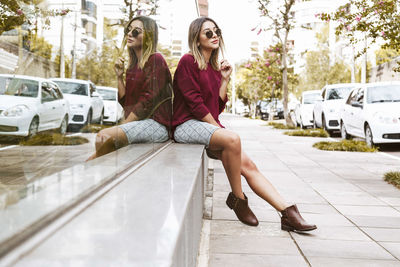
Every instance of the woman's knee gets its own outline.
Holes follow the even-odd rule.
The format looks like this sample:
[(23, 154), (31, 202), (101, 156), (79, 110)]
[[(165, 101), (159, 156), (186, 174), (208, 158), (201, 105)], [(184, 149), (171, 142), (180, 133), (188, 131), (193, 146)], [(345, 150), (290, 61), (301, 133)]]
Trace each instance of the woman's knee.
[(226, 143), (229, 148), (235, 150), (237, 150), (239, 153), (241, 150), (241, 140), (239, 135), (235, 133), (229, 133), (229, 134), (226, 139)]

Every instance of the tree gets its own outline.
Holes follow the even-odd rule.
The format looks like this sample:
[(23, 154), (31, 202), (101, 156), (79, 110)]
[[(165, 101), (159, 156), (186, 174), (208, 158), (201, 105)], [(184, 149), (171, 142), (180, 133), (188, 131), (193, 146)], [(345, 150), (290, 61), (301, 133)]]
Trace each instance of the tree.
[(6, 0), (2, 0), (0, 3), (0, 36), (3, 32), (11, 30), (17, 27), (22, 25), (25, 21), (25, 15), (21, 7), (22, 2), (23, 3), (27, 3), (30, 1)]
[(299, 89), (300, 92), (310, 90), (318, 90), (327, 84), (344, 83), (349, 83), (351, 79), (351, 74), (350, 67), (342, 61), (336, 61), (332, 66), (328, 46), (329, 27), (322, 27), (321, 32), (315, 33), (318, 41), (317, 50), (313, 51), (308, 51), (306, 54), (306, 63), (304, 71), (300, 74)]
[[(338, 10), (332, 14), (320, 14), (321, 19), (326, 21), (333, 20), (338, 22), (339, 24), (336, 29), (336, 34), (346, 36), (352, 43), (356, 43), (360, 41), (360, 37), (357, 37), (353, 32), (361, 32), (371, 39), (373, 43), (380, 39), (384, 41), (383, 49), (389, 48), (396, 50), (400, 50), (400, 27), (398, 27), (400, 20), (400, 2), (397, 0), (373, 0), (367, 1), (349, 0), (348, 3), (338, 8)], [(365, 53), (365, 49), (358, 54)], [(395, 71), (400, 71), (400, 66)]]
[(386, 49), (382, 48), (380, 49), (375, 51), (376, 61), (376, 65), (380, 65), (384, 63), (392, 61), (395, 58), (399, 56), (400, 56), (400, 49), (398, 50), (387, 48)]
[[(275, 37), (278, 39), (280, 44), (282, 44), (282, 65), (283, 69), (282, 74), (283, 95), (284, 115), (287, 125), (295, 126), (289, 115), (288, 106), (288, 82), (287, 49), (287, 43), (288, 35), (290, 31), (294, 26), (293, 22), (294, 18), (293, 18), (291, 10), (296, 0), (284, 0), (282, 4), (278, 8), (272, 7), (272, 0), (258, 0), (259, 8), (262, 13), (262, 15), (270, 19), (273, 25), (268, 29), (273, 29)], [(276, 1), (273, 3), (276, 4)]]
[[(244, 103), (249, 106), (254, 115), (256, 102), (259, 100), (267, 98), (280, 98), (282, 95), (282, 74), (283, 70), (281, 60), (282, 62), (282, 46), (278, 44), (274, 46), (271, 46), (263, 52), (263, 55), (256, 58), (255, 60), (249, 61), (241, 65), (238, 69), (238, 89), (237, 91), (238, 97), (242, 99)], [(293, 74), (293, 69), (288, 69), (288, 81), (292, 86), (297, 84), (297, 76)]]

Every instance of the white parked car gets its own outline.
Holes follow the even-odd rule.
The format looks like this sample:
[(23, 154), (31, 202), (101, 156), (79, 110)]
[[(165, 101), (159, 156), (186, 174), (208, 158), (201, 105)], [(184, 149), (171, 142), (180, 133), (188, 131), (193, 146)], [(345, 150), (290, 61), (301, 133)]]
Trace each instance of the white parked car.
[(310, 126), (313, 126), (313, 114), (314, 104), (321, 101), (321, 90), (312, 90), (308, 91), (303, 91), (300, 99), (300, 103), (297, 104), (295, 110), (295, 116), (297, 125), (298, 125), (303, 129)]
[(400, 82), (383, 82), (381, 83), (372, 83), (359, 86), (352, 91), (341, 111), (341, 122), (340, 120), (342, 139), (348, 139), (352, 136), (364, 138), (369, 146), (380, 143), (400, 143)]
[(124, 115), (124, 111), (123, 108), (118, 101), (118, 91), (116, 88), (108, 87), (98, 86), (96, 87), (98, 92), (102, 97), (104, 104), (104, 123), (109, 123), (116, 124), (122, 119)]
[(27, 136), (32, 136), (41, 131), (53, 129), (58, 129), (61, 134), (65, 134), (68, 125), (69, 113), (69, 104), (56, 84), (49, 80), (41, 78), (27, 76), (0, 74), (0, 135)]
[(237, 100), (235, 104), (235, 113), (242, 116), (245, 115), (249, 115), (249, 107), (242, 102), (241, 100)]
[(331, 133), (334, 131), (340, 131), (339, 118), (339, 113), (342, 106), (346, 100), (351, 90), (360, 85), (355, 83), (350, 84), (338, 84), (326, 85), (321, 91), (321, 101), (319, 101), (314, 104), (313, 115), (313, 124), (316, 129), (318, 127), (323, 128), (328, 132)]
[(104, 116), (104, 104), (100, 94), (96, 92), (96, 86), (90, 81), (80, 80), (76, 79), (60, 78), (52, 78), (51, 80), (58, 84), (63, 93), (63, 94), (70, 104), (70, 109), (71, 115), (69, 121), (69, 125), (84, 125), (96, 122), (102, 125)]

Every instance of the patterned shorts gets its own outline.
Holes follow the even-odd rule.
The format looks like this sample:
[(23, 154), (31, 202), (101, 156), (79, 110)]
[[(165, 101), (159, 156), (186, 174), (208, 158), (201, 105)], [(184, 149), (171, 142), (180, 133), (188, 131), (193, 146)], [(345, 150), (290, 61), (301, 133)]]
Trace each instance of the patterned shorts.
[(130, 144), (135, 143), (159, 143), (167, 141), (169, 137), (167, 128), (163, 125), (152, 119), (144, 119), (146, 120), (135, 121), (124, 124), (118, 126), (124, 131)]
[(208, 148), (210, 141), (211, 137), (216, 130), (221, 129), (216, 126), (209, 123), (196, 120), (192, 119), (187, 121), (176, 127), (174, 134), (174, 138), (176, 142), (182, 143), (199, 144), (203, 144)]

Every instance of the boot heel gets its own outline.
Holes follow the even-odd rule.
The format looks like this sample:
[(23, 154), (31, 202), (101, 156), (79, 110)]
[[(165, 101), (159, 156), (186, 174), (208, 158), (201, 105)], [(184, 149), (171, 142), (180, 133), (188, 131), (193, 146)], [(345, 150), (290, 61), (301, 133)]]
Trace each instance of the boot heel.
[(294, 229), (295, 228), (285, 225), (281, 224), (281, 230), (288, 231), (293, 231)]

